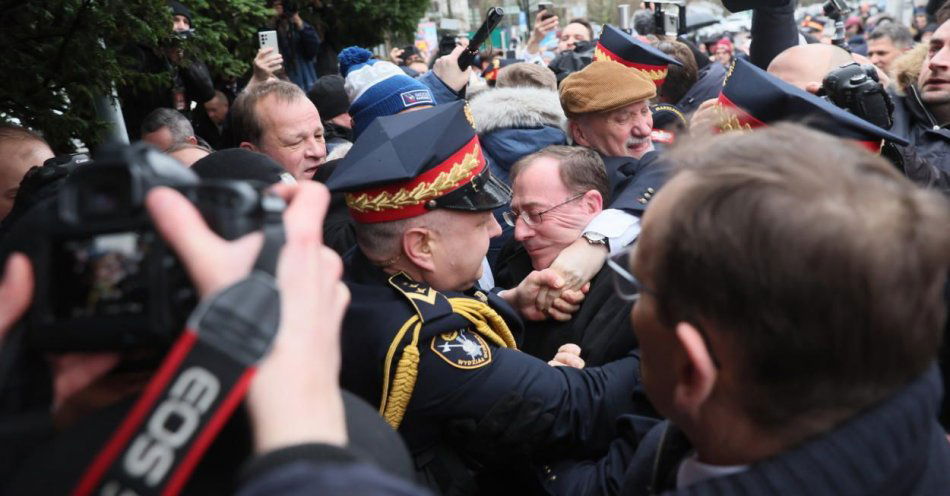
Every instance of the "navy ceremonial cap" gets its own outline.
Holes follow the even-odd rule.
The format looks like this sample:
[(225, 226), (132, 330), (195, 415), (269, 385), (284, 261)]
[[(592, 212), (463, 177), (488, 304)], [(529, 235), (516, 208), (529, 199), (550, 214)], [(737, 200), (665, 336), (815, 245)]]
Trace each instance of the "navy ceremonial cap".
[(605, 25), (595, 49), (594, 56), (594, 61), (607, 60), (614, 61), (626, 66), (637, 70), (654, 82), (658, 89), (664, 82), (666, 77), (669, 64), (682, 66), (681, 62), (645, 42), (641, 41), (619, 29), (610, 25)]
[(790, 84), (742, 59), (736, 59), (730, 70), (718, 99), (719, 106), (733, 109), (729, 114), (724, 112), (719, 126), (721, 130), (750, 129), (767, 125), (782, 120), (795, 120), (814, 128), (845, 139), (855, 140), (875, 152), (879, 152), (883, 139), (906, 146), (906, 140), (867, 121), (827, 101)]
[(375, 119), (359, 137), (326, 184), (333, 192), (345, 192), (346, 202), (354, 219), (361, 223), (387, 222), (418, 216), (436, 208), (470, 211), (486, 211), (505, 205), (510, 199), (510, 188), (490, 174), (475, 130), (471, 112), (463, 101)]

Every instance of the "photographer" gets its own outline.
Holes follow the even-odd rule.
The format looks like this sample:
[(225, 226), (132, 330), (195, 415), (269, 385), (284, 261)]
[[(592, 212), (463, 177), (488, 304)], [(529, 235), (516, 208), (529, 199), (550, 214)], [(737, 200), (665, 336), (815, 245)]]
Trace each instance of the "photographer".
[(305, 92), (309, 90), (318, 79), (314, 65), (314, 59), (319, 49), (321, 41), (319, 36), (313, 26), (302, 20), (299, 14), (299, 5), (296, 0), (272, 0), (270, 6), (276, 13), (269, 26), (277, 31), (279, 51), (285, 61), (284, 66), (288, 78)]
[[(218, 494), (229, 493), (235, 469), (251, 451), (262, 456), (250, 465), (243, 479), (252, 487), (257, 480), (286, 483), (291, 465), (304, 465), (318, 474), (333, 469), (338, 479), (326, 486), (340, 494), (338, 483), (408, 494), (407, 484), (357, 459), (376, 459), (393, 474), (407, 479), (411, 473), (405, 448), (371, 408), (339, 389), (339, 323), (350, 296), (340, 281), (341, 262), (320, 240), (320, 223), (327, 206), (328, 193), (324, 187), (309, 182), (298, 186), (279, 185), (273, 191), (289, 204), (282, 214), (283, 247), (275, 243), (273, 233), (254, 232), (229, 242), (208, 228), (198, 209), (178, 192), (156, 186), (144, 200), (158, 232), (179, 256), (202, 301), (184, 333), (199, 333), (199, 342), (208, 345), (217, 325), (226, 333), (244, 332), (239, 319), (220, 318), (212, 325), (210, 314), (236, 315), (233, 302), (270, 309), (271, 298), (279, 297), (279, 321), (261, 316), (277, 328), (268, 354), (242, 377), (252, 378), (244, 410), (231, 414), (218, 406), (212, 417), (224, 427), (219, 436), (202, 430), (201, 437), (210, 448), (203, 457), (197, 443), (186, 452), (196, 476), (189, 482), (186, 460), (165, 487), (170, 488), (175, 478), (185, 493)], [(118, 421), (134, 417), (136, 409), (128, 413), (130, 395), (142, 392), (135, 409), (151, 394), (142, 389), (150, 371), (142, 360), (159, 349), (116, 352), (46, 354), (51, 364), (48, 386), (32, 383), (51, 392), (52, 413), (38, 409), (31, 416), (13, 412), (13, 396), (3, 396), (2, 455), (7, 476), (3, 480), (3, 492), (57, 494), (79, 489), (107, 451), (120, 431)], [(33, 298), (33, 269), (37, 275), (37, 299), (45, 293), (44, 269), (18, 253), (9, 258), (0, 291), (0, 331), (7, 331), (20, 317)], [(238, 383), (231, 388), (222, 357), (196, 347), (184, 352), (196, 363), (215, 373), (229, 399), (242, 397)], [(110, 480), (128, 481), (133, 475), (134, 442), (124, 458), (123, 475), (108, 472)], [(197, 402), (209, 386), (193, 383), (184, 401)], [(19, 328), (3, 344), (9, 351), (25, 345)], [(261, 281), (272, 281), (272, 289), (247, 293), (243, 288), (260, 286)], [(171, 424), (169, 435), (181, 436), (185, 428)], [(182, 380), (193, 368), (181, 367), (176, 377)], [(158, 373), (148, 384), (151, 389), (162, 383)], [(274, 262), (263, 261), (259, 253), (276, 256)], [(176, 413), (185, 424), (194, 417)], [(151, 433), (156, 413), (147, 421)], [(172, 354), (163, 361), (162, 372), (170, 362)], [(321, 350), (320, 360), (314, 360), (314, 350)], [(149, 277), (150, 291), (156, 282)]]
[(190, 59), (181, 47), (181, 43), (192, 35), (192, 12), (176, 0), (167, 1), (172, 14), (172, 36), (160, 46), (129, 45), (123, 50), (128, 57), (135, 61), (138, 72), (154, 75), (171, 72), (171, 78), (152, 90), (127, 86), (118, 86), (118, 93), (121, 100), (124, 119), (131, 142), (140, 139), (140, 128), (146, 116), (156, 108), (171, 108), (180, 112), (190, 118), (191, 103), (196, 102), (201, 105), (215, 97), (215, 91), (209, 69), (202, 61)]

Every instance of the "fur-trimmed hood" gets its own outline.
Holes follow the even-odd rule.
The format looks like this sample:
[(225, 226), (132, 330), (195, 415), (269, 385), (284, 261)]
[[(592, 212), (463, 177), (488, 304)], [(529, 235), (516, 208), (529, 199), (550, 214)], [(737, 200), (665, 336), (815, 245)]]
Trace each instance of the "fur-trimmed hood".
[(515, 87), (513, 88), (495, 88), (476, 95), (470, 103), (478, 134), (485, 134), (498, 129), (515, 128), (537, 128), (543, 126), (549, 126), (564, 129), (566, 118), (560, 104), (559, 95), (554, 91), (546, 89), (525, 87)]
[(928, 54), (928, 46), (920, 43), (919, 45), (901, 55), (892, 63), (891, 68), (892, 85), (899, 95), (906, 95), (909, 86), (916, 83), (924, 60)]

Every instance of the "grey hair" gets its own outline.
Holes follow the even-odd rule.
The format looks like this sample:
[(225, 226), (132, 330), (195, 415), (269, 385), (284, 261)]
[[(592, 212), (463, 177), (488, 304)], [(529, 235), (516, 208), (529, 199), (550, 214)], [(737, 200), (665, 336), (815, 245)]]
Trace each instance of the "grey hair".
[(196, 135), (193, 127), (189, 120), (182, 114), (175, 110), (167, 108), (157, 108), (147, 115), (143, 121), (141, 127), (141, 135), (157, 131), (163, 127), (167, 127), (172, 135), (173, 144), (180, 144), (188, 138)]
[(913, 36), (909, 28), (901, 24), (894, 22), (886, 22), (877, 26), (868, 36), (868, 41), (886, 38), (890, 38), (894, 45), (900, 48), (905, 49), (912, 47), (914, 43)]

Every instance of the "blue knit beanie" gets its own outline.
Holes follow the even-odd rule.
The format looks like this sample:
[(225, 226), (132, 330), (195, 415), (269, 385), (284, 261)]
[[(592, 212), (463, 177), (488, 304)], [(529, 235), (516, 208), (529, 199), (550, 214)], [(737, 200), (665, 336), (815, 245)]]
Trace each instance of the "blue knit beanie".
[(372, 53), (362, 48), (354, 46), (344, 49), (338, 56), (341, 73), (345, 78), (344, 88), (351, 103), (349, 112), (354, 122), (354, 137), (358, 137), (367, 126), (377, 117), (397, 114), (409, 108), (421, 106), (431, 106), (436, 104), (433, 94), (427, 86), (408, 76), (397, 66), (389, 62), (372, 59)]

